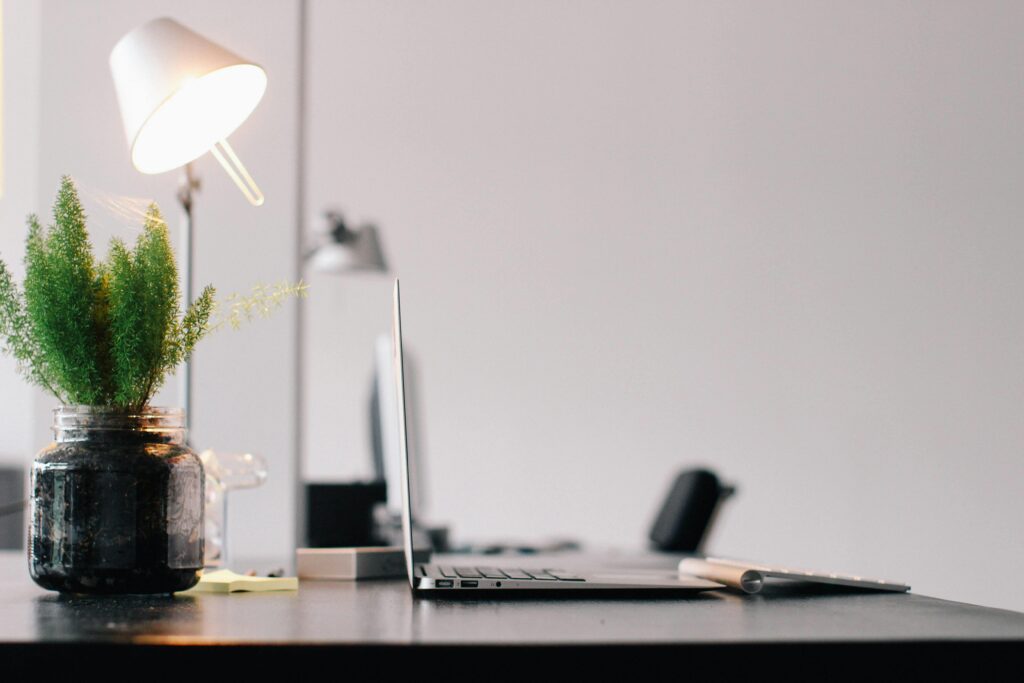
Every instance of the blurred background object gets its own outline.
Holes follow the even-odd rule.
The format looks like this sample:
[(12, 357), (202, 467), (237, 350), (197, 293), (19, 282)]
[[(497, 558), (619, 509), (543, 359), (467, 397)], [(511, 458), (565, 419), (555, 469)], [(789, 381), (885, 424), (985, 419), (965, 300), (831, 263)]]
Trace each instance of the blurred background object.
[[(321, 446), (321, 452), (339, 463), (352, 462), (373, 463), (372, 480), (337, 482), (338, 475), (312, 480), (302, 471), (303, 484), (299, 495), (304, 499), (300, 511), (300, 542), (310, 547), (343, 547), (376, 545), (385, 542), (387, 534), (376, 526), (375, 507), (387, 501), (383, 461), (376, 444), (397, 428), (392, 407), (372, 399), (369, 413), (390, 421), (384, 430), (378, 424), (373, 446), (366, 444), (364, 448), (339, 451)], [(326, 277), (320, 282), (330, 290), (348, 289), (361, 278), (346, 277), (340, 282), (334, 276), (364, 276), (388, 274), (389, 270), (377, 227), (369, 222), (354, 229), (349, 227), (339, 211), (323, 211), (322, 227), (314, 232), (309, 245), (302, 248), (302, 276)], [(296, 366), (298, 386), (295, 396), (295, 415), (306, 415), (305, 400), (310, 391), (310, 380), (325, 378), (315, 375), (311, 377), (305, 353), (310, 343), (306, 337), (311, 326), (306, 307), (300, 302), (297, 325)], [(374, 335), (375, 329), (367, 326), (366, 318), (342, 311), (330, 311), (328, 319), (320, 322), (331, 326), (339, 324)], [(328, 397), (319, 395), (329, 409), (365, 414), (366, 402), (352, 407), (337, 392)], [(370, 346), (337, 350), (343, 362), (359, 365), (359, 356), (368, 357), (375, 351)], [(306, 426), (311, 424), (300, 417), (297, 438), (300, 448), (307, 443)], [(372, 391), (378, 390), (374, 381)]]
[(25, 495), (25, 481), (26, 473), (24, 469), (16, 466), (0, 466), (0, 549), (21, 549), (25, 547), (25, 530), (27, 526), (26, 514), (28, 505)]
[(377, 506), (385, 502), (386, 488), (383, 482), (307, 483), (307, 533), (305, 546), (312, 548), (331, 548), (373, 546), (385, 544), (388, 539), (378, 530), (375, 512)]
[(205, 475), (205, 567), (229, 567), (230, 554), (228, 516), (229, 492), (259, 487), (266, 481), (268, 473), (266, 459), (251, 453), (218, 452), (208, 449), (200, 453)]
[(327, 211), (325, 217), (328, 228), (323, 239), (306, 254), (310, 268), (318, 272), (339, 274), (357, 271), (387, 273), (388, 269), (376, 226), (367, 224), (353, 230), (349, 228), (341, 214), (334, 211)]
[(723, 503), (735, 494), (736, 487), (722, 484), (714, 472), (706, 469), (688, 469), (682, 471), (674, 478), (660, 511), (649, 533), (649, 537), (656, 549), (668, 552), (698, 553), (702, 551)]

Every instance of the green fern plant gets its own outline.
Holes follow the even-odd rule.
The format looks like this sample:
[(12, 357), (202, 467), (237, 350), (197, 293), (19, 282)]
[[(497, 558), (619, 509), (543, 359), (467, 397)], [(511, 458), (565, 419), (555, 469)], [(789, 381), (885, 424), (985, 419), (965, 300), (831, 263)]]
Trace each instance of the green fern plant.
[[(13, 357), (26, 379), (52, 393), (63, 403), (107, 407), (127, 413), (140, 412), (176, 367), (189, 358), (198, 342), (221, 322), (211, 322), (217, 310), (214, 287), (208, 285), (182, 315), (177, 270), (166, 224), (155, 204), (149, 205), (142, 231), (133, 248), (114, 238), (106, 262), (95, 261), (86, 228), (86, 217), (72, 179), (63, 177), (54, 208), (54, 225), (44, 230), (35, 216), (30, 216), (25, 260), (26, 274), (22, 289), (16, 285), (6, 264), (0, 259), (0, 332), (6, 352)], [(305, 296), (306, 286), (283, 283), (270, 289), (258, 287), (251, 298), (231, 297), (228, 321), (235, 325), (239, 305), (249, 318), (254, 310), (264, 316), (290, 296)]]

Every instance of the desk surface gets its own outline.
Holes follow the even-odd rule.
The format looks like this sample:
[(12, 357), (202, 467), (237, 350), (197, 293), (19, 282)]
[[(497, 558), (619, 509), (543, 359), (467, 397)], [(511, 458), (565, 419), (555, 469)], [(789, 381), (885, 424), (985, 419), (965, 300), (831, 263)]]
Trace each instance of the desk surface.
[[(810, 590), (778, 590), (753, 597), (718, 591), (687, 598), (655, 599), (634, 598), (437, 600), (413, 599), (404, 579), (351, 582), (304, 581), (297, 592), (255, 594), (103, 597), (65, 596), (41, 590), (31, 582), (22, 553), (0, 552), (0, 647), (38, 653), (71, 645), (228, 645), (329, 646), (350, 650), (378, 646), (566, 646), (637, 646), (734, 648), (799, 644), (805, 654), (808, 647), (930, 644), (942, 649), (957, 645), (1013, 647), (1019, 652), (1024, 641), (1024, 614), (941, 600), (918, 595)], [(562, 558), (557, 566), (575, 566)], [(532, 560), (553, 567), (551, 561)]]

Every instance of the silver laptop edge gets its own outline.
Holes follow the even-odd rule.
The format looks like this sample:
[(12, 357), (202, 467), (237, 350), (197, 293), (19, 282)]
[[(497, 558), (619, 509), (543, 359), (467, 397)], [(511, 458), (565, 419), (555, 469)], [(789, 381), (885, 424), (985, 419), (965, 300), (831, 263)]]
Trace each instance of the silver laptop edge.
[[(400, 286), (397, 278), (394, 283), (392, 332), (399, 436), (403, 542), (405, 558), (410, 585), (414, 592), (427, 591), (441, 593), (456, 591), (463, 593), (500, 590), (560, 591), (573, 590), (643, 590), (702, 591), (722, 587), (721, 584), (699, 579), (683, 578), (670, 570), (640, 573), (614, 570), (586, 571), (573, 571), (574, 580), (522, 580), (514, 578), (462, 577), (444, 573), (434, 564), (414, 563), (414, 527), (412, 517), (413, 506), (410, 471), (410, 456), (408, 447), (401, 317)], [(509, 558), (500, 558), (499, 573), (513, 573), (515, 569), (500, 569), (510, 563)]]
[(392, 326), (393, 356), (399, 432), (400, 454), (400, 480), (402, 503), (402, 520), (403, 542), (407, 573), (411, 586), (415, 588), (414, 575), (411, 505), (410, 478), (408, 470), (408, 451), (405, 391), (400, 302), (400, 284), (396, 278), (393, 293), (393, 315)]

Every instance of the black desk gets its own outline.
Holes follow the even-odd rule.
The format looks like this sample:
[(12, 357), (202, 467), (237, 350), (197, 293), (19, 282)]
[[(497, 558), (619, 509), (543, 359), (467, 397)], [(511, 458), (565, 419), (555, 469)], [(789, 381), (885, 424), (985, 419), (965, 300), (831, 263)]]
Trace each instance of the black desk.
[[(919, 595), (791, 590), (753, 596), (718, 591), (687, 599), (494, 599), (483, 601), (413, 599), (405, 581), (302, 582), (299, 592), (225, 595), (198, 594), (169, 597), (69, 597), (43, 591), (31, 583), (22, 553), (2, 552), (0, 560), (0, 670), (11, 666), (96, 668), (120, 667), (142, 657), (161, 667), (206, 665), (208, 659), (226, 659), (237, 669), (257, 669), (291, 655), (308, 666), (343, 666), (417, 659), (446, 669), (461, 661), (456, 655), (484, 655), (505, 674), (535, 666), (537, 654), (568, 657), (575, 670), (605, 667), (611, 659), (644, 664), (663, 657), (676, 671), (747, 669), (758, 672), (772, 666), (795, 667), (791, 672), (882, 671), (882, 655), (901, 655), (887, 673), (961, 670), (972, 671), (982, 662), (987, 667), (1024, 655), (1024, 614), (945, 601)], [(659, 668), (645, 671), (651, 674), (669, 671)]]

